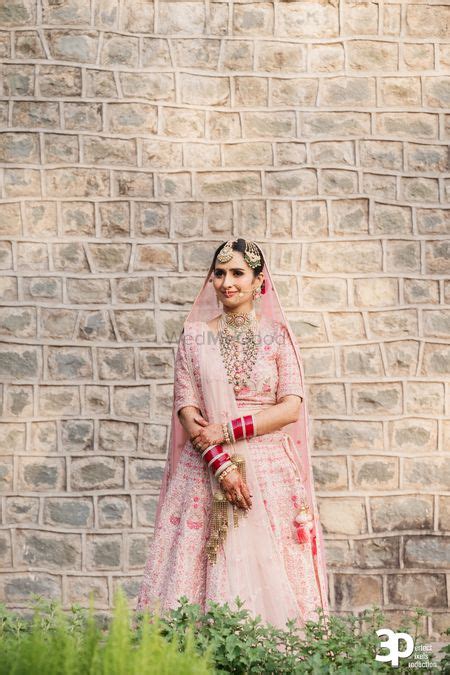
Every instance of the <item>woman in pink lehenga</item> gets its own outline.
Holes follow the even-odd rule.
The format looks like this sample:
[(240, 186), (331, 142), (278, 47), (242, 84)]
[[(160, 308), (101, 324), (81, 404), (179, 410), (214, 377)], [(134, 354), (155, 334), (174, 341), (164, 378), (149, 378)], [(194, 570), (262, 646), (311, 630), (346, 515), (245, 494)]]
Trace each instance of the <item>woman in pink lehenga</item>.
[(296, 341), (284, 313), (261, 249), (252, 241), (237, 239), (223, 243), (215, 252), (209, 272), (184, 325), (177, 352), (169, 454), (158, 505), (155, 528), (137, 604), (137, 611), (147, 607), (165, 610), (176, 607), (181, 595), (205, 608), (207, 599), (231, 605), (237, 596), (253, 614), (278, 627), (295, 618), (301, 628), (305, 621), (319, 619), (318, 608), (329, 614), (324, 546), (314, 492), (310, 455), (307, 405), (303, 381), (303, 366)]

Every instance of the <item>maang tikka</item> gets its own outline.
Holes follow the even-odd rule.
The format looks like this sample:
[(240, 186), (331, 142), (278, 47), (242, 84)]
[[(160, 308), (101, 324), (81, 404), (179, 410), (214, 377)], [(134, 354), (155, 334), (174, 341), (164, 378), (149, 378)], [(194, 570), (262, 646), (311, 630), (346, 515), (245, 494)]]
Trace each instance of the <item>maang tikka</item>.
[[(243, 256), (248, 265), (252, 268), (254, 268), (261, 264), (261, 258), (256, 245), (253, 241), (247, 240)], [(233, 250), (232, 245), (236, 240), (228, 240), (223, 248), (217, 256), (217, 260), (222, 263), (228, 262), (233, 257)]]

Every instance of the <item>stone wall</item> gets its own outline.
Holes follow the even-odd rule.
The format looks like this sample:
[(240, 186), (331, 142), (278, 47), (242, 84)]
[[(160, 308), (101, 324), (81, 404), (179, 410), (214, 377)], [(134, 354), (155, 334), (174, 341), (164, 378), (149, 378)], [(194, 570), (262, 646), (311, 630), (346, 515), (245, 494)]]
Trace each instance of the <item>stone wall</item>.
[(2, 378), (0, 596), (12, 607), (26, 607), (33, 591), (61, 599), (66, 607), (95, 591), (97, 608), (108, 609), (117, 584), (123, 585), (133, 603), (142, 574), (168, 438), (175, 348), (180, 325), (204, 275), (214, 247), (233, 234), (255, 238), (268, 252), (280, 293), (303, 352), (314, 431), (314, 466), (329, 560), (331, 600), (335, 612), (355, 611), (373, 602), (392, 612), (393, 627), (401, 612), (419, 604), (434, 612), (426, 627), (435, 635), (448, 624), (450, 527), (450, 281), (448, 142), (450, 137), (450, 7), (445, 0), (348, 2), (335, 0), (261, 2), (69, 0), (1, 0), (0, 9), (2, 70), (0, 155), (2, 179), (0, 262), (0, 374)]

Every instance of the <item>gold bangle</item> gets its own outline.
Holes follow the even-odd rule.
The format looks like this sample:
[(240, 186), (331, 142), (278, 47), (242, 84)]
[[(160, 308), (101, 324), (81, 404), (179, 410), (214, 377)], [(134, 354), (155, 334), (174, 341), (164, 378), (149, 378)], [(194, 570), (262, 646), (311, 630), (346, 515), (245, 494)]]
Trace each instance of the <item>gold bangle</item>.
[(221, 485), (223, 478), (225, 478), (227, 474), (236, 469), (237, 469), (237, 466), (233, 463), (229, 466), (219, 475), (218, 480)]

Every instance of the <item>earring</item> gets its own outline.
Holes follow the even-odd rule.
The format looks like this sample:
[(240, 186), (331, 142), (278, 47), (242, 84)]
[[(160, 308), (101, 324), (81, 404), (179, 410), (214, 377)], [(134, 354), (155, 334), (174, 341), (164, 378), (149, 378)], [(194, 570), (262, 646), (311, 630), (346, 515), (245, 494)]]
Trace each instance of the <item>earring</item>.
[(261, 287), (257, 287), (259, 288), (253, 289), (252, 294), (252, 296), (254, 300), (260, 298), (261, 296)]

